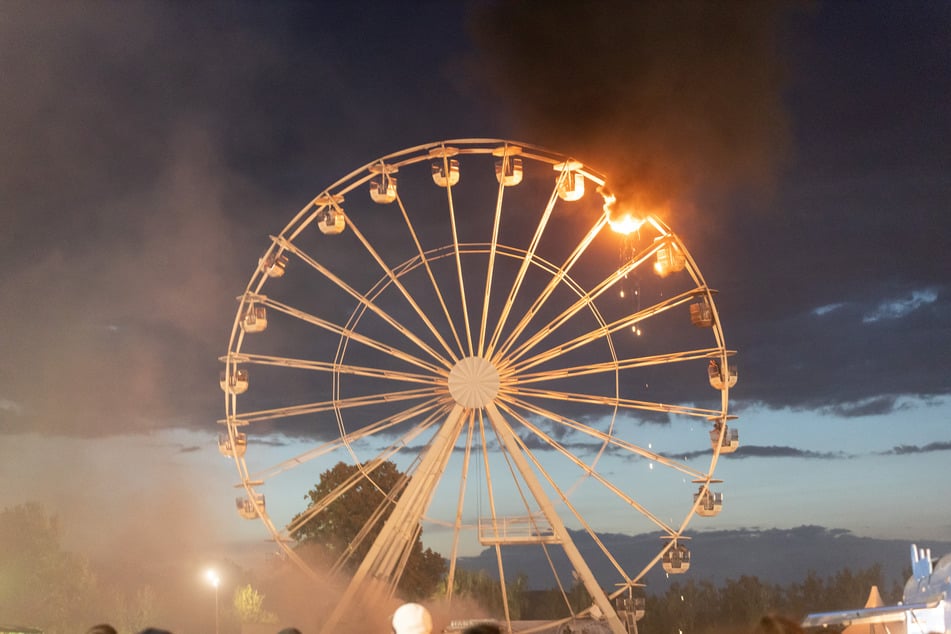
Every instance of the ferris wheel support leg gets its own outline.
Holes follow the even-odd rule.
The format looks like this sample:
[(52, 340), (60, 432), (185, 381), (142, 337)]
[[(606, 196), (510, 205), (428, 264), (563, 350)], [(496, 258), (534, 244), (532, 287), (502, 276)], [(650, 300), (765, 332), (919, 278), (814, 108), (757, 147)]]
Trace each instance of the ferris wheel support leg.
[(493, 401), (486, 406), (487, 414), (497, 433), (500, 441), (512, 458), (515, 465), (552, 528), (555, 536), (562, 546), (567, 557), (595, 603), (606, 619), (613, 634), (628, 634), (626, 629), (618, 617), (610, 601), (598, 583), (570, 536), (560, 517), (555, 510), (552, 503), (519, 447), (515, 433)]
[(343, 595), (328, 619), (321, 628), (321, 632), (328, 633), (335, 631), (341, 619), (349, 613), (352, 617), (356, 605), (360, 602), (374, 603), (374, 599), (383, 600), (399, 580), (395, 575), (403, 555), (412, 545), (420, 521), (428, 507), (435, 489), (450, 457), (454, 446), (465, 422), (464, 408), (457, 404), (453, 408), (421, 458), (418, 466), (405, 489), (354, 575)]

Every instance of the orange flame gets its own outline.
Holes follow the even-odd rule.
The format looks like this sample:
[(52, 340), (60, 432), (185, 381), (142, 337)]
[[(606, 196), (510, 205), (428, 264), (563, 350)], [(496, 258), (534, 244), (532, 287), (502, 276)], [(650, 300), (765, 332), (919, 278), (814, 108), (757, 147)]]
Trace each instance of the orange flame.
[(614, 208), (617, 198), (606, 186), (599, 188), (599, 192), (604, 199), (603, 210), (608, 219), (608, 222), (612, 230), (623, 235), (628, 235), (638, 230), (644, 222), (644, 219), (635, 217), (633, 213), (629, 211), (620, 212)]

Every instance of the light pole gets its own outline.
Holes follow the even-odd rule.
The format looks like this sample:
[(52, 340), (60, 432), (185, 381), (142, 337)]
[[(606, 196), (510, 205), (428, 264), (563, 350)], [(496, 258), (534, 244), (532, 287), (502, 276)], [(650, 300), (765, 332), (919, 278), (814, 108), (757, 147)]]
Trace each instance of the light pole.
[(216, 571), (210, 569), (206, 571), (206, 578), (213, 586), (215, 590), (215, 634), (219, 634), (219, 610), (218, 591), (220, 583), (220, 578)]

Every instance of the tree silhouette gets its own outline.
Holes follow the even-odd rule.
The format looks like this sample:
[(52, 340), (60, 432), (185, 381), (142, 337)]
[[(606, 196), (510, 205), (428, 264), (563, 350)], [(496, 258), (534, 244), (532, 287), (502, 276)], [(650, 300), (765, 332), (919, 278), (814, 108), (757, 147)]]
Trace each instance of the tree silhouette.
[[(338, 569), (353, 572), (367, 553), (409, 480), (409, 476), (399, 471), (394, 462), (387, 461), (374, 465), (351, 465), (341, 462), (321, 474), (319, 482), (305, 496), (312, 506), (327, 500), (333, 500), (291, 534), (309, 557), (317, 557)], [(420, 530), (413, 545), (398, 586), (399, 591), (405, 599), (416, 600), (430, 596), (438, 586), (446, 570), (446, 562), (442, 556), (429, 548), (423, 548)], [(294, 523), (305, 517), (306, 511), (294, 517)]]
[(98, 588), (96, 580), (84, 558), (62, 549), (59, 521), (55, 516), (49, 514), (38, 504), (28, 503), (0, 510), (0, 613), (5, 619), (38, 625), (48, 630), (67, 630), (70, 623), (88, 618), (89, 605)]

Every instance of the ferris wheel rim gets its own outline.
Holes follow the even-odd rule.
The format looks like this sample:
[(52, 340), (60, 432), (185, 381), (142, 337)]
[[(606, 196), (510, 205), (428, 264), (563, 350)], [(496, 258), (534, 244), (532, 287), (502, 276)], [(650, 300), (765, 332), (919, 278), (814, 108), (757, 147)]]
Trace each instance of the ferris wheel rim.
[[(291, 250), (297, 235), (314, 222), (316, 206), (322, 199), (332, 206), (337, 199), (364, 185), (377, 173), (396, 170), (430, 159), (437, 153), (446, 161), (451, 149), (453, 156), (471, 154), (490, 154), (504, 147), (503, 154), (510, 148), (517, 147), (520, 156), (550, 164), (568, 163), (569, 158), (529, 144), (495, 139), (455, 139), (420, 145), (383, 156), (350, 173), (326, 188), (297, 214), (272, 241), (265, 256)], [(645, 221), (679, 247), (687, 261), (686, 269), (696, 284), (695, 295), (706, 297), (713, 311), (713, 331), (716, 345), (707, 352), (708, 358), (719, 360), (725, 366), (727, 358), (731, 353), (725, 347), (720, 320), (712, 294), (691, 255), (682, 242), (662, 220), (650, 215)], [(264, 297), (262, 291), (269, 278), (259, 265), (252, 276), (243, 296), (239, 297), (240, 304), (232, 329), (225, 366), (228, 373), (237, 365), (237, 359), (241, 358), (246, 333), (239, 326), (242, 310), (250, 297)], [(607, 437), (612, 437), (619, 406), (622, 401), (619, 390), (619, 363), (610, 332), (605, 333), (615, 368), (615, 402), (609, 432), (602, 441), (598, 455), (590, 469), (591, 473), (608, 445)], [(664, 555), (680, 539), (686, 539), (683, 534), (699, 506), (696, 500), (679, 526), (669, 534), (670, 541), (632, 581), (637, 583)], [(236, 394), (226, 394), (225, 405), (228, 435), (233, 443), (241, 421), (238, 414)], [(234, 457), (242, 485), (252, 499), (263, 481), (255, 480), (242, 455)], [(720, 390), (721, 404), (719, 411), (711, 410), (704, 412), (698, 410), (694, 415), (724, 422), (728, 420), (729, 390), (729, 386)], [(288, 533), (278, 530), (262, 504), (257, 513), (283, 550), (290, 550)], [(703, 492), (710, 483), (721, 452), (720, 443), (713, 446), (709, 467), (706, 472), (694, 471), (690, 475), (697, 475)], [(333, 410), (338, 422), (340, 437), (356, 465), (362, 464), (351, 447), (342, 416), (342, 409), (335, 404)], [(358, 303), (344, 325), (343, 332), (356, 331), (367, 305)], [(400, 267), (413, 261), (415, 256), (392, 268), (400, 272), (394, 276), (391, 272), (389, 279), (376, 293), (382, 293), (402, 276), (423, 265), (421, 260), (411, 269), (403, 271)], [(351, 340), (349, 334), (340, 334), (333, 363), (335, 367), (341, 366)], [(460, 242), (454, 238), (454, 242), (420, 253), (424, 261), (427, 254), (444, 249), (455, 249), (454, 255), (458, 258), (461, 246), (465, 255), (476, 254), (465, 251), (473, 244)], [(577, 162), (585, 178), (599, 185), (604, 185), (606, 177)], [(336, 368), (333, 372), (333, 396), (336, 400), (340, 395), (340, 373)], [(535, 255), (521, 249), (526, 266), (539, 266)], [(491, 246), (493, 250), (520, 249), (496, 242), (494, 238), (492, 242), (474, 243)], [(604, 318), (598, 313), (596, 304), (589, 297), (587, 304), (595, 313), (602, 328), (607, 328)], [(499, 402), (504, 408), (516, 406), (504, 399)], [(538, 256), (545, 265), (557, 270), (557, 266)], [(444, 360), (436, 359), (435, 369), (447, 364)], [(503, 342), (501, 356), (509, 351)], [(466, 327), (466, 336), (472, 337), (471, 328)], [(532, 392), (523, 392), (522, 397), (532, 397)], [(383, 282), (388, 276), (384, 274), (376, 284)], [(423, 372), (431, 372), (430, 368), (422, 368)], [(453, 353), (444, 345), (451, 358)], [(523, 447), (531, 457), (532, 452)], [(623, 589), (610, 596), (617, 596)], [(500, 181), (500, 203), (502, 186)], [(443, 254), (443, 258), (454, 254)], [(482, 348), (481, 337), (478, 348)]]

